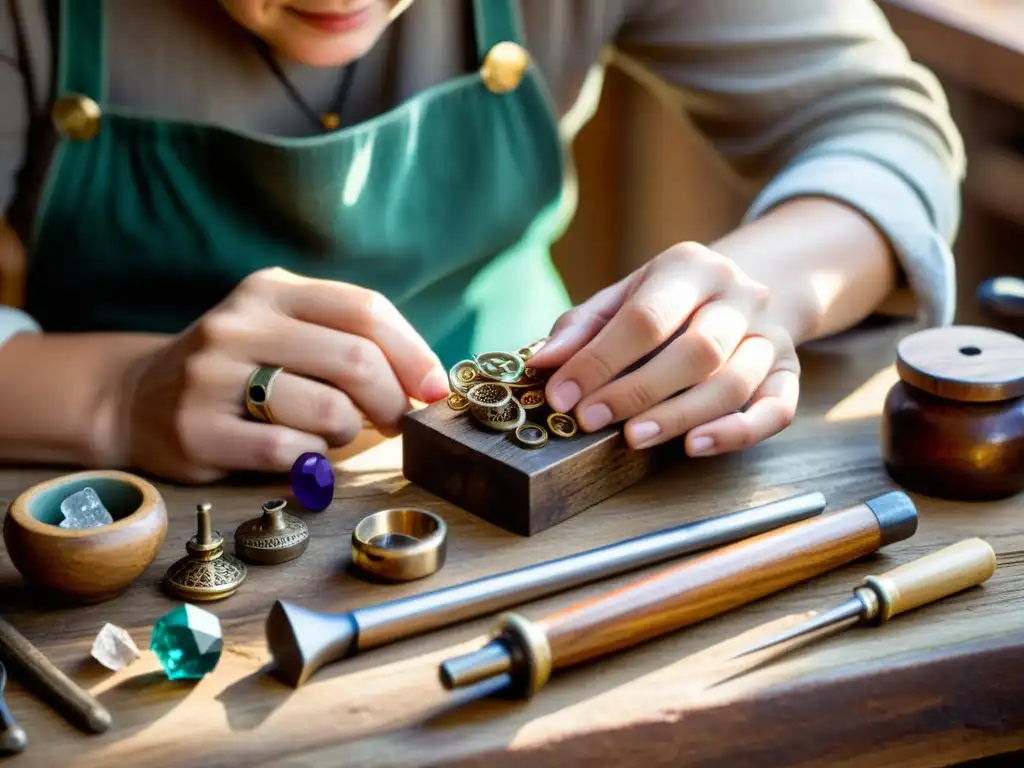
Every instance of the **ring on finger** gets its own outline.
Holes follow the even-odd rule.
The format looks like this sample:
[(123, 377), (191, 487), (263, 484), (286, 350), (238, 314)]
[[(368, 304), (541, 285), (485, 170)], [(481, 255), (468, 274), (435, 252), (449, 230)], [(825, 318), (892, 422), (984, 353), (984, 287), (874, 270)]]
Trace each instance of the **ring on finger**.
[(259, 366), (250, 375), (246, 386), (245, 403), (250, 416), (256, 420), (271, 424), (275, 423), (269, 403), (275, 378), (283, 371), (283, 367)]

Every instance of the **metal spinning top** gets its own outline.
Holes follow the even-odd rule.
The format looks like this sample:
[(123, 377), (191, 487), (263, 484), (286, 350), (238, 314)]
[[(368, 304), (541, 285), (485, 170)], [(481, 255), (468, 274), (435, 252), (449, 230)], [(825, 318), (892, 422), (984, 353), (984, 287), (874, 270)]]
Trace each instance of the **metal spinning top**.
[(247, 569), (244, 563), (223, 551), (223, 538), (219, 532), (212, 529), (209, 503), (203, 503), (197, 506), (197, 534), (186, 543), (187, 555), (168, 567), (163, 582), (164, 590), (172, 596), (187, 601), (210, 601), (222, 599), (234, 594), (247, 577)]
[(309, 533), (307, 525), (300, 519), (284, 511), (288, 503), (283, 499), (272, 499), (263, 503), (261, 516), (243, 523), (235, 530), (235, 554), (246, 561), (257, 564), (280, 564), (296, 558), (305, 552), (309, 543)]

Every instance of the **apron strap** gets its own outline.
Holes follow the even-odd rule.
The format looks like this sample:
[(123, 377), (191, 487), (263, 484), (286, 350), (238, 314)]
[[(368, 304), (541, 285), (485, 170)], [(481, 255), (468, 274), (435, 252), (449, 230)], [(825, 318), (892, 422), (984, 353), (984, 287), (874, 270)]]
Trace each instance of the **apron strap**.
[(475, 36), (479, 60), (482, 62), (488, 51), (496, 44), (505, 41), (523, 44), (523, 27), (519, 0), (473, 0)]
[(57, 93), (75, 93), (87, 96), (100, 104), (104, 102), (106, 80), (105, 43), (105, 30), (103, 0), (54, 0), (59, 7), (59, 69), (57, 75)]

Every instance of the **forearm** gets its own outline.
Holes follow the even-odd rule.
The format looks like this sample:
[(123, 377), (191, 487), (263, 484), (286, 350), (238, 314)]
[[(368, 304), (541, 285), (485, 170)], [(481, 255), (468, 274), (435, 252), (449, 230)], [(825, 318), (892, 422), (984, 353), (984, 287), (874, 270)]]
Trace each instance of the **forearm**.
[(93, 334), (67, 335), (26, 333), (14, 337), (0, 347), (0, 461), (22, 463), (57, 463), (101, 467), (116, 451), (113, 441), (113, 395), (123, 372), (130, 370), (133, 362), (150, 353), (165, 343), (164, 337), (129, 334)]
[(782, 321), (797, 344), (844, 330), (857, 324), (871, 314), (896, 286), (898, 266), (887, 239), (871, 222), (852, 207), (829, 199), (809, 197), (786, 201), (763, 216), (739, 228), (710, 246), (731, 259), (750, 277), (768, 287), (771, 293), (771, 313)]

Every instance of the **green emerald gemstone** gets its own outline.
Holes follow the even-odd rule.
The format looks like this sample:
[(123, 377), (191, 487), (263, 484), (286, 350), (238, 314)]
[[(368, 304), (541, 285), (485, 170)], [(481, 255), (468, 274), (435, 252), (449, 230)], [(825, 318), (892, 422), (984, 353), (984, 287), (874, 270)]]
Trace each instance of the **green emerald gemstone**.
[(213, 670), (219, 661), (223, 648), (220, 620), (214, 614), (189, 604), (185, 604), (170, 611), (155, 622), (151, 634), (150, 648), (156, 655), (169, 679), (200, 679)]

